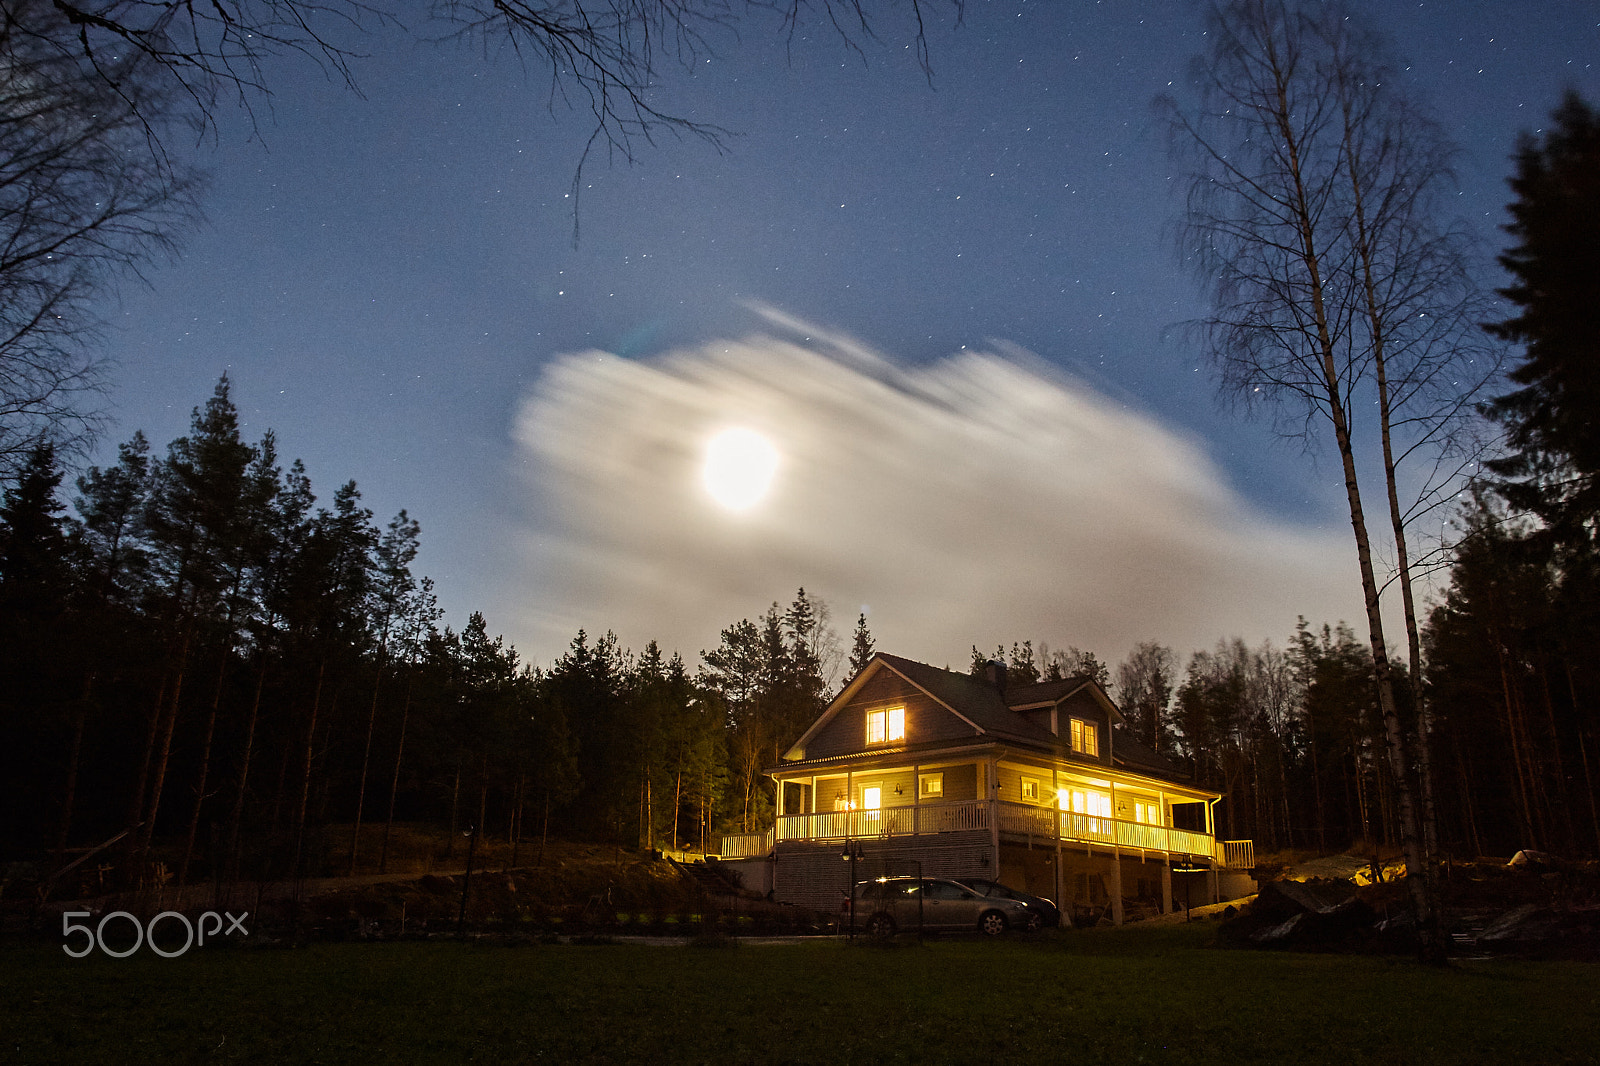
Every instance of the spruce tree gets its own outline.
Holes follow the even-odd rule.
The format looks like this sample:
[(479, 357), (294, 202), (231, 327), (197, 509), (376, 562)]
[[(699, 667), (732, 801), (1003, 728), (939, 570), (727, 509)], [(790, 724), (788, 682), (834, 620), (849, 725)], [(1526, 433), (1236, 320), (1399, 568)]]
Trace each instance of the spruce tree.
[(867, 625), (864, 610), (858, 614), (858, 620), (853, 635), (849, 664), (850, 673), (852, 677), (860, 672), (870, 661), (875, 652), (875, 643)]
[(1489, 410), (1506, 427), (1513, 455), (1491, 466), (1507, 479), (1501, 490), (1512, 505), (1536, 512), (1561, 540), (1590, 540), (1593, 516), (1600, 512), (1600, 431), (1593, 414), (1600, 409), (1600, 112), (1569, 92), (1541, 137), (1523, 136), (1517, 155), (1517, 171), (1510, 183), (1518, 198), (1509, 206), (1513, 221), (1505, 228), (1518, 242), (1499, 259), (1516, 280), (1501, 293), (1519, 308), (1518, 315), (1487, 327), (1496, 335), (1526, 345), (1524, 360), (1509, 375), (1519, 388), (1496, 399)]

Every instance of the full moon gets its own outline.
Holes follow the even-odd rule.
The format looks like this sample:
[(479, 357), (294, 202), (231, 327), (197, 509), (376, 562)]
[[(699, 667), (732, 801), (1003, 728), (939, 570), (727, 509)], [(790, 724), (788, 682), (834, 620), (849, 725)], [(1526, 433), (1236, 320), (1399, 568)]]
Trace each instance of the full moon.
[(778, 449), (764, 436), (747, 428), (730, 428), (717, 433), (707, 444), (702, 472), (702, 480), (706, 490), (716, 502), (728, 510), (743, 511), (755, 505), (767, 494), (779, 463)]

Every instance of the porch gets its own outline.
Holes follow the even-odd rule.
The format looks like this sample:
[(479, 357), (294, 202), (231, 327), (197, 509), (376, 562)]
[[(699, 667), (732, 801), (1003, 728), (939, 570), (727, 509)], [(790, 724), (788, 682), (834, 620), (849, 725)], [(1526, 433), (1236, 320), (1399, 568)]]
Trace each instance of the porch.
[(779, 815), (774, 828), (765, 832), (724, 835), (721, 845), (722, 859), (764, 857), (771, 852), (776, 842), (793, 841), (823, 843), (930, 836), (959, 832), (988, 831), (998, 840), (1037, 844), (1059, 842), (1144, 854), (1155, 853), (1166, 858), (1204, 862), (1224, 869), (1243, 870), (1254, 866), (1253, 841), (1219, 841), (1207, 833), (1004, 800), (959, 800), (874, 809)]

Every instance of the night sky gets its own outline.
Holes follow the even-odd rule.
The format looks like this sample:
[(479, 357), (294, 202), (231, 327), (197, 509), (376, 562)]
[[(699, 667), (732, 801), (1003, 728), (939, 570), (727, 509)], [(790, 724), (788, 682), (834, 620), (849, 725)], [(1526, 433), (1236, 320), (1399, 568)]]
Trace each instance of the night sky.
[[(361, 97), (301, 60), (268, 67), (274, 93), (255, 131), (231, 111), (199, 155), (214, 174), (206, 227), (113, 309), (114, 419), (102, 461), (137, 428), (162, 449), (226, 370), (252, 439), (273, 427), (285, 458), (303, 457), (322, 500), (353, 477), (381, 523), (403, 506), (424, 526), (419, 571), (435, 578), (452, 626), (478, 609), (534, 662), (549, 663), (582, 625), (637, 649), (653, 637), (693, 663), (723, 627), (805, 587), (828, 602), (842, 634), (864, 608), (881, 649), (959, 668), (972, 646), (1026, 639), (1089, 648), (1114, 663), (1139, 639), (1160, 639), (1184, 654), (1228, 635), (1283, 641), (1297, 617), (1360, 620), (1359, 583), (1334, 455), (1305, 452), (1215, 401), (1212, 380), (1181, 325), (1204, 312), (1196, 284), (1172, 249), (1182, 191), (1152, 99), (1185, 92), (1190, 61), (1203, 47), (1198, 9), (1165, 1), (969, 3), (964, 24), (931, 23), (932, 86), (917, 68), (906, 26), (886, 12), (863, 62), (824, 27), (809, 26), (787, 49), (775, 23), (752, 18), (693, 69), (664, 65), (657, 108), (736, 131), (723, 154), (694, 138), (641, 146), (634, 162), (592, 160), (584, 173), (577, 248), (569, 188), (590, 127), (584, 114), (549, 104), (546, 73), (503, 55), (378, 32), (356, 68)], [(1600, 7), (1590, 0), (1386, 4), (1379, 24), (1459, 145), (1459, 211), (1481, 234), (1491, 284), (1516, 133), (1538, 128), (1568, 86), (1600, 100)], [(770, 494), (744, 512), (721, 508), (699, 482), (704, 444), (720, 428), (760, 431), (778, 451)]]

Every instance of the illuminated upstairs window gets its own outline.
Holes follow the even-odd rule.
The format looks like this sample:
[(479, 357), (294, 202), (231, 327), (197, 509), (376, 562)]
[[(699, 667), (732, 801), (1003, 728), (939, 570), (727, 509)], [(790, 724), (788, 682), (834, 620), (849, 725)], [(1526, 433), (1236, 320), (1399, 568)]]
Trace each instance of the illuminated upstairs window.
[(1071, 747), (1073, 751), (1092, 757), (1098, 757), (1098, 730), (1095, 723), (1073, 717), (1070, 722)]
[(888, 710), (869, 711), (866, 716), (866, 743), (871, 746), (905, 741), (905, 708), (893, 708)]

